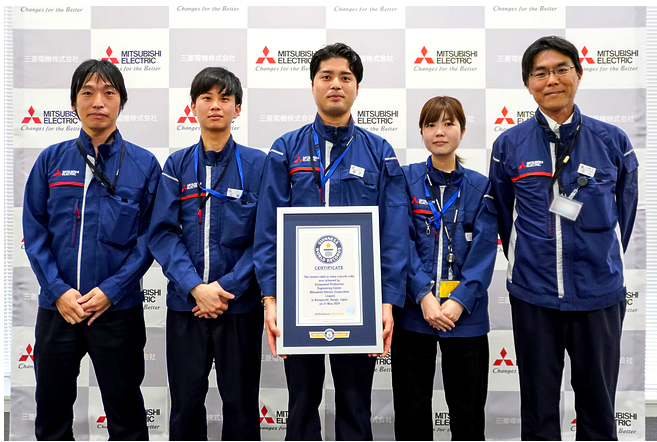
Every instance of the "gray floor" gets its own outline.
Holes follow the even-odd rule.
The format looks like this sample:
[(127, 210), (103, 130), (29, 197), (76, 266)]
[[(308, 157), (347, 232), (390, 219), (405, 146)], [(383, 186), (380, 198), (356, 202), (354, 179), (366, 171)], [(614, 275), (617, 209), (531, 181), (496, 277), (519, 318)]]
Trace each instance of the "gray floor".
[[(646, 441), (657, 441), (657, 417), (646, 417)], [(4, 439), (5, 441), (9, 440), (9, 419), (10, 413), (5, 411), (4, 416)]]
[(655, 441), (657, 440), (657, 417), (647, 417), (646, 420), (646, 440)]

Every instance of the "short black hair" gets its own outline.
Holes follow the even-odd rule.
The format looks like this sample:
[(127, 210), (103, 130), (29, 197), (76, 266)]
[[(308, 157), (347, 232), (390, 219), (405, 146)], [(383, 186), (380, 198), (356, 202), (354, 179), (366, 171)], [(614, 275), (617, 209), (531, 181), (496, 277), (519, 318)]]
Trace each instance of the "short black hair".
[(543, 52), (550, 50), (554, 50), (563, 54), (569, 57), (575, 67), (577, 73), (581, 75), (583, 71), (579, 57), (579, 52), (573, 44), (564, 38), (557, 36), (547, 36), (540, 38), (527, 48), (523, 56), (521, 64), (522, 68), (522, 77), (524, 85), (528, 86), (529, 75), (533, 68), (535, 56)]
[[(102, 60), (88, 59), (81, 63), (76, 69), (72, 77), (70, 93), (71, 103), (72, 108), (76, 109), (76, 103), (77, 95), (84, 86), (95, 73), (104, 81), (114, 87), (119, 94), (120, 98), (120, 109), (122, 110), (128, 99), (128, 96), (123, 77), (121, 71), (113, 63), (108, 60)], [(77, 110), (75, 111), (77, 116)]]
[(363, 67), (362, 62), (358, 54), (349, 46), (343, 43), (333, 43), (335, 44), (325, 46), (313, 54), (310, 64), (310, 79), (313, 81), (322, 61), (335, 58), (343, 58), (347, 60), (351, 71), (356, 77), (357, 84), (359, 84), (363, 77)]
[(208, 92), (215, 86), (226, 96), (234, 95), (236, 105), (241, 105), (243, 94), (241, 83), (238, 77), (228, 70), (222, 67), (206, 67), (195, 76), (192, 82), (190, 90), (191, 101), (195, 103), (197, 98), (201, 95)]

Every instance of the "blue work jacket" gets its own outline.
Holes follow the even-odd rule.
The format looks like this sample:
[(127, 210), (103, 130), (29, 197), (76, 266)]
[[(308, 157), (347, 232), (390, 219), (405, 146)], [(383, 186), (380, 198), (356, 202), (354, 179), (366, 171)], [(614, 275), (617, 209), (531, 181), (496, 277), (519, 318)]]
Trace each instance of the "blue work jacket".
[[(250, 312), (260, 307), (260, 291), (255, 279), (253, 267), (253, 243), (256, 209), (261, 181), (261, 176), (266, 154), (258, 150), (239, 145), (231, 137), (221, 152), (203, 150), (202, 140), (196, 145), (174, 152), (166, 161), (155, 201), (150, 233), (149, 247), (169, 281), (167, 288), (167, 307), (177, 311), (191, 311), (197, 304), (190, 291), (198, 284), (218, 281), (222, 288), (235, 296), (225, 313), (230, 314)], [(198, 183), (205, 189), (211, 189), (220, 177), (228, 163), (228, 169), (222, 179), (214, 190), (222, 195), (241, 193), (239, 198), (210, 196), (206, 199), (206, 191), (199, 188)], [(242, 178), (241, 180), (235, 148), (241, 159)], [(198, 178), (196, 172), (195, 157), (198, 165)], [(199, 208), (199, 201), (204, 202)]]
[[(275, 141), (267, 158), (256, 222), (255, 257), (256, 274), (264, 296), (276, 297), (276, 216), (278, 207), (369, 206), (378, 206), (379, 211), (382, 288), (382, 302), (402, 306), (404, 301), (408, 254), (408, 224), (410, 216), (401, 168), (392, 148), (386, 140), (355, 125), (351, 118), (349, 126), (340, 127), (326, 126), (318, 115), (314, 122), (282, 136)], [(320, 194), (313, 167), (318, 171), (320, 158), (327, 169), (343, 152), (351, 139), (351, 144), (343, 159), (335, 169), (332, 176)], [(318, 138), (321, 154), (318, 159), (314, 147), (309, 148), (309, 133), (314, 125)]]
[[(410, 249), (411, 260), (408, 274), (407, 299), (403, 309), (395, 309), (395, 326), (406, 330), (445, 337), (472, 337), (486, 334), (490, 331), (488, 308), (488, 289), (493, 273), (497, 247), (497, 229), (496, 208), (490, 192), (490, 184), (486, 177), (472, 170), (463, 168), (459, 163), (451, 174), (432, 168), (428, 171), (434, 187), (434, 194), (443, 208), (456, 195), (460, 195), (444, 212), (445, 224), (438, 227), (430, 221), (435, 216), (428, 203), (433, 194), (427, 195), (428, 184), (426, 178), (427, 162), (403, 166), (408, 194), (411, 201), (412, 219)], [(420, 302), (424, 296), (437, 296), (443, 302), (449, 299), (439, 297), (440, 282), (448, 280), (448, 264), (445, 258), (448, 253), (448, 234), (452, 241), (452, 252), (457, 259), (452, 267), (454, 281), (460, 282), (448, 297), (463, 305), (464, 309), (454, 328), (445, 332), (433, 328), (423, 317)], [(455, 226), (453, 220), (458, 205), (458, 212)]]
[[(28, 177), (24, 196), (23, 225), (25, 249), (40, 286), (39, 307), (55, 310), (55, 300), (73, 287), (83, 295), (98, 286), (112, 303), (108, 311), (126, 309), (142, 303), (144, 298), (139, 282), (153, 261), (147, 242), (153, 201), (162, 169), (153, 154), (123, 139), (117, 130), (112, 142), (98, 146), (98, 166), (113, 184), (120, 164), (120, 171), (114, 196), (95, 178), (76, 145), (76, 138), (50, 146), (39, 155)], [(95, 152), (89, 136), (82, 129), (79, 138), (84, 152), (91, 162), (95, 162)], [(126, 148), (121, 165), (121, 152), (124, 144)]]
[[(579, 188), (573, 199), (583, 204), (575, 222), (549, 211), (554, 195), (560, 193), (558, 181), (551, 185), (556, 159), (556, 136), (539, 109), (534, 117), (499, 135), (493, 146), (489, 175), (498, 210), (500, 237), (508, 260), (507, 287), (511, 295), (537, 306), (568, 311), (596, 310), (621, 302), (626, 296), (623, 255), (628, 245), (636, 214), (638, 195), (638, 160), (626, 134), (617, 127), (582, 115), (576, 105), (570, 122), (559, 127), (560, 143), (565, 148), (569, 147), (581, 123), (579, 136), (559, 177), (566, 197)], [(578, 187), (579, 178), (585, 178), (585, 186)]]

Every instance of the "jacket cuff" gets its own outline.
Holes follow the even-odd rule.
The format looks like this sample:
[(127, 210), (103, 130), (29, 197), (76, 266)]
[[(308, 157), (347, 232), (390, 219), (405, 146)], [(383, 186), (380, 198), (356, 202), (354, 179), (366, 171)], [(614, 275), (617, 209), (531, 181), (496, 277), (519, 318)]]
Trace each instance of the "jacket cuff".
[(189, 296), (192, 289), (199, 284), (203, 284), (204, 282), (197, 273), (194, 272), (184, 279), (178, 284), (181, 290), (180, 295), (186, 302)]
[(221, 277), (217, 281), (225, 291), (230, 293), (234, 295), (237, 300), (247, 289), (237, 284), (234, 277), (233, 273), (229, 273)]
[(48, 291), (45, 293), (45, 297), (48, 303), (53, 306), (55, 305), (55, 301), (65, 293), (73, 287), (67, 284), (62, 281), (57, 281), (49, 287)]
[(418, 271), (414, 277), (408, 281), (408, 288), (409, 292), (412, 296), (412, 298), (416, 304), (419, 304), (421, 298), (428, 293), (432, 289), (435, 284), (434, 280), (428, 275), (423, 271)]
[(430, 282), (425, 285), (421, 287), (417, 293), (413, 293), (413, 297), (412, 298), (415, 303), (415, 304), (420, 305), (420, 303), (423, 297), (432, 292), (433, 288), (435, 284), (435, 281), (431, 280)]
[(452, 292), (449, 298), (458, 302), (463, 305), (466, 310), (470, 315), (474, 306), (475, 298), (474, 294), (463, 284), (459, 284)]
[(102, 282), (98, 287), (112, 303), (115, 306), (123, 297), (124, 293), (118, 285), (110, 278)]
[(262, 292), (262, 298), (271, 297), (275, 298), (276, 296), (276, 282), (274, 281), (275, 282), (263, 283), (260, 284), (260, 288)]
[(398, 307), (403, 308), (406, 294), (403, 292), (383, 289), (382, 303), (386, 304), (391, 304)]

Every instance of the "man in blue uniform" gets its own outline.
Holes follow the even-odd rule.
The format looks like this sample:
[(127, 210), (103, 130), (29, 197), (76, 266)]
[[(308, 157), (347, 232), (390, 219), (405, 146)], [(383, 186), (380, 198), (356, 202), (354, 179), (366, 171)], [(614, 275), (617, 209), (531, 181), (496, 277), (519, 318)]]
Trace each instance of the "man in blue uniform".
[(75, 70), (71, 86), (71, 105), (83, 125), (78, 138), (50, 146), (40, 154), (27, 180), (23, 213), (23, 225), (26, 251), (40, 286), (34, 357), (37, 387), (36, 392), (37, 415), (35, 423), (37, 439), (72, 440), (73, 404), (76, 398), (76, 384), (82, 357), (88, 352), (93, 363), (108, 421), (109, 437), (114, 440), (148, 440), (146, 417), (140, 386), (144, 376), (144, 347), (146, 339), (140, 281), (153, 259), (148, 250), (147, 238), (153, 200), (162, 169), (153, 155), (145, 150), (124, 140), (116, 127), (116, 121), (127, 100), (127, 93), (121, 72), (109, 61), (86, 60)]
[[(315, 53), (310, 64), (312, 91), (318, 112), (314, 122), (282, 136), (274, 142), (266, 162), (256, 223), (255, 258), (256, 275), (263, 293), (266, 312), (265, 323), (270, 350), (276, 356), (275, 341), (280, 332), (276, 325), (276, 209), (280, 206), (324, 207), (329, 206), (379, 206), (381, 245), (381, 268), (383, 293), (384, 355), (388, 352), (393, 329), (392, 305), (404, 306), (410, 216), (401, 168), (392, 148), (385, 140), (354, 125), (351, 112), (364, 73), (359, 55), (345, 44), (338, 43), (324, 47)], [(341, 440), (371, 440), (371, 389), (376, 359), (365, 354), (332, 354), (330, 358), (336, 394), (336, 439)], [(285, 358), (285, 368), (289, 394), (289, 411), (286, 439), (291, 440), (316, 440), (322, 437), (318, 409), (321, 400), (325, 370), (324, 355), (296, 355)], [(308, 149), (316, 134), (315, 147)], [(315, 148), (319, 148), (320, 154), (315, 156)], [(320, 177), (322, 169), (327, 173)]]
[(507, 282), (511, 303), (515, 345), (520, 378), (522, 439), (558, 440), (561, 436), (559, 407), (561, 382), (564, 364), (564, 350), (568, 351), (572, 365), (571, 382), (575, 395), (578, 440), (617, 440), (614, 405), (619, 369), (621, 329), (625, 310), (624, 253), (627, 248), (635, 219), (638, 195), (636, 155), (626, 134), (616, 127), (582, 115), (575, 103), (575, 96), (583, 74), (577, 49), (562, 37), (542, 37), (527, 48), (522, 61), (522, 80), (539, 107), (534, 118), (504, 132), (494, 143), (489, 174), (498, 211), (500, 235), (508, 261)]
[(266, 155), (261, 151), (236, 144), (231, 135), (231, 122), (240, 115), (243, 92), (239, 79), (225, 68), (209, 67), (198, 73), (191, 84), (191, 107), (200, 124), (201, 136), (198, 143), (171, 155), (165, 164), (156, 199), (151, 227), (150, 249), (169, 280), (167, 294), (167, 364), (171, 399), (170, 440), (207, 440), (205, 399), (208, 391), (208, 378), (214, 359), (219, 390), (223, 404), (222, 440), (259, 440), (259, 388), (263, 318), (260, 293), (253, 270), (253, 240), (257, 202)]

